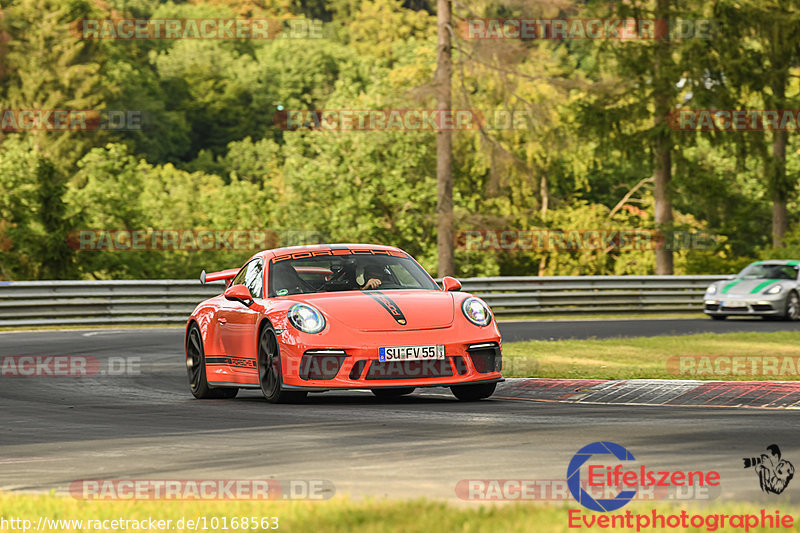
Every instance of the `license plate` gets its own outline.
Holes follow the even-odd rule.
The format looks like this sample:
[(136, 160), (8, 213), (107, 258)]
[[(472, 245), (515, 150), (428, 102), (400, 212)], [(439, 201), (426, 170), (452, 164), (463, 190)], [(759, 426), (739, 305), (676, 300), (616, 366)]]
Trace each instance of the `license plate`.
[(445, 349), (444, 345), (425, 345), (421, 346), (379, 347), (379, 360), (383, 362), (390, 361), (413, 360), (441, 360), (445, 359)]
[(722, 303), (723, 306), (731, 308), (743, 308), (747, 307), (747, 302), (745, 301), (726, 301)]

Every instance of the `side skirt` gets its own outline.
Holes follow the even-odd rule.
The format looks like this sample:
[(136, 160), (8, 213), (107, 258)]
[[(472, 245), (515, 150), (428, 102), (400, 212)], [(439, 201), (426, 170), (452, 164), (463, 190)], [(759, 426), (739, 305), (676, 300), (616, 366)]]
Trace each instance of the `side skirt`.
[(257, 385), (228, 382), (213, 382), (209, 381), (208, 385), (213, 388), (224, 387), (235, 387), (243, 389), (258, 389), (261, 387)]

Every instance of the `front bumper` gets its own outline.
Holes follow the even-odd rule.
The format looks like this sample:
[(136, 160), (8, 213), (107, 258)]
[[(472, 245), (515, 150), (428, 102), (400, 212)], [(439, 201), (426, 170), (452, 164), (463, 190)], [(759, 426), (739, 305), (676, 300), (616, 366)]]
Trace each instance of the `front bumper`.
[(506, 380), (502, 377), (477, 381), (463, 382), (465, 381), (454, 381), (450, 383), (427, 383), (411, 384), (407, 383), (391, 385), (382, 384), (381, 386), (372, 385), (368, 386), (328, 386), (324, 387), (314, 386), (303, 386), (283, 385), (284, 390), (295, 391), (318, 392), (323, 392), (331, 390), (369, 390), (384, 387), (388, 388), (409, 387), (417, 388), (436, 387), (442, 387), (455, 386), (469, 384), (485, 384), (502, 382)]
[[(379, 344), (370, 346), (313, 346), (290, 343), (280, 345), (284, 389), (292, 390), (366, 389), (404, 387), (429, 387), (498, 382), (502, 380), (502, 352), (499, 338), (469, 340), (464, 342), (445, 342), (440, 333), (431, 330), (425, 339), (410, 339), (403, 335), (387, 334)], [(401, 346), (443, 343), (445, 347), (445, 359), (380, 362), (377, 349), (382, 346)]]
[(722, 295), (704, 298), (704, 313), (710, 316), (716, 315), (733, 316), (782, 316), (785, 312), (786, 306), (787, 290), (775, 295), (758, 294), (750, 295)]

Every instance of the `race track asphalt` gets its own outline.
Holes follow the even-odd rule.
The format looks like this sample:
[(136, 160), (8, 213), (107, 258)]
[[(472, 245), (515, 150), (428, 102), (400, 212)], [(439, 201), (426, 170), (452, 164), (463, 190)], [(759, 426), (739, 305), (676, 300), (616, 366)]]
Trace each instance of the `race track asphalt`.
[(508, 321), (500, 322), (501, 333), (504, 341), (584, 339), (597, 338), (669, 336), (704, 333), (800, 331), (800, 322), (766, 321), (759, 318), (742, 317), (718, 321), (707, 318), (674, 319), (668, 318), (639, 319), (633, 320), (626, 319), (529, 321)]
[[(800, 412), (783, 410), (549, 403), (500, 398), (474, 403), (458, 403), (446, 389), (427, 389), (396, 401), (378, 401), (368, 391), (314, 394), (302, 405), (270, 405), (255, 391), (244, 391), (234, 400), (199, 401), (192, 398), (187, 387), (180, 328), (38, 331), (0, 334), (0, 355), (85, 355), (98, 359), (100, 372), (91, 377), (0, 377), (0, 490), (67, 491), (72, 481), (84, 479), (232, 479), (327, 480), (337, 493), (355, 496), (432, 497), (460, 501), (454, 491), (460, 480), (489, 479), (564, 480), (569, 460), (581, 446), (604, 439), (623, 445), (649, 468), (677, 470), (718, 470), (722, 477), (721, 492), (712, 497), (771, 504), (779, 500), (761, 492), (754, 471), (742, 468), (742, 457), (759, 456), (768, 444), (780, 444), (784, 458), (800, 464)], [(504, 335), (546, 338), (577, 332), (583, 336), (611, 336), (612, 324), (605, 322), (503, 324)], [(617, 329), (687, 333), (699, 329), (741, 327), (759, 331), (797, 327), (793, 324), (743, 321), (719, 323), (708, 321), (669, 321), (661, 328), (649, 321), (616, 325)], [(107, 371), (123, 360), (131, 367), (128, 376)], [(780, 501), (791, 501), (800, 484), (783, 493)]]

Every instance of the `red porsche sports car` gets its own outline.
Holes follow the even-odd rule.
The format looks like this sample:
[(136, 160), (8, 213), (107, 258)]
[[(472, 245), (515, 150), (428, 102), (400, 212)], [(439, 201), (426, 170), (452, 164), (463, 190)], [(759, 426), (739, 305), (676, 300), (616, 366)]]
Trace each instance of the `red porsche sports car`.
[(443, 290), (409, 254), (395, 247), (355, 244), (338, 244), (289, 247), (264, 251), (254, 255), (242, 268), (201, 275), (201, 282), (227, 280), (225, 292), (198, 305), (188, 320), (185, 339), (186, 361), (191, 391), (196, 398), (233, 398), (240, 388), (260, 388), (271, 403), (301, 401), (308, 393), (339, 389), (370, 389), (377, 397), (393, 397), (412, 393), (416, 387), (447, 386), (460, 400), (478, 400), (491, 396), (501, 376), (501, 337), (489, 307), (479, 298), (458, 291), (462, 285), (452, 277), (443, 278)]

